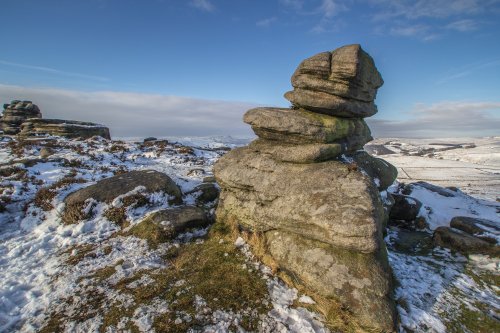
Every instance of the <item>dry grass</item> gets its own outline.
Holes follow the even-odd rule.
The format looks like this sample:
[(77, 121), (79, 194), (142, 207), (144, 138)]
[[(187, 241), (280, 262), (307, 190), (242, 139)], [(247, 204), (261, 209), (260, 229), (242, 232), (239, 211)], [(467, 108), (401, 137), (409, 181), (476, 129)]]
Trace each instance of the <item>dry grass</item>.
[(48, 211), (54, 208), (52, 202), (55, 197), (60, 189), (69, 185), (77, 183), (83, 183), (87, 182), (84, 179), (75, 177), (76, 174), (73, 172), (48, 187), (43, 187), (39, 189), (35, 195), (34, 200), (34, 204), (39, 207), (44, 211)]

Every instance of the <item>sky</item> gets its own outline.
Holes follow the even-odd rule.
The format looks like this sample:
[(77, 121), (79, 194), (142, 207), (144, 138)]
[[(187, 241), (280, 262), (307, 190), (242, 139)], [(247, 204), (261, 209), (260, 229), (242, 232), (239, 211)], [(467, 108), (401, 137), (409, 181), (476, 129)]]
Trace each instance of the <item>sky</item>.
[(0, 0), (3, 16), (0, 31), (0, 103), (7, 103), (14, 99), (29, 99), (39, 106), (44, 117), (91, 121), (109, 126), (113, 137), (166, 136), (251, 135), (251, 129), (241, 121), (244, 111), (256, 106), (290, 106), (283, 94), (291, 88), (290, 78), (298, 64), (305, 58), (349, 44), (358, 43), (372, 56), (385, 81), (377, 96), (378, 114), (367, 120), (375, 137), (455, 137), (500, 135), (500, 0), (261, 0)]

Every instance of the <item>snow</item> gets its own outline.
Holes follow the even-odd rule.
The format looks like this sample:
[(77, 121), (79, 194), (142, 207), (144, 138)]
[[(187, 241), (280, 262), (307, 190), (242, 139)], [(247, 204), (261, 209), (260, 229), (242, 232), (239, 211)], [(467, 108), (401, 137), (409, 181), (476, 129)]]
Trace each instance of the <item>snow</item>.
[[(28, 171), (24, 177), (2, 177), (0, 185), (3, 194), (11, 199), (6, 212), (0, 214), (0, 332), (39, 330), (52, 310), (58, 310), (70, 315), (81, 308), (85, 292), (101, 292), (109, 303), (131, 307), (134, 300), (109, 287), (142, 271), (148, 272), (125, 286), (130, 290), (154, 284), (153, 274), (156, 270), (168, 268), (169, 264), (163, 258), (169, 249), (185, 242), (204, 242), (199, 238), (207, 234), (209, 228), (196, 229), (182, 234), (170, 243), (163, 244), (154, 250), (149, 248), (146, 241), (134, 237), (112, 236), (121, 229), (102, 215), (109, 206), (120, 207), (121, 197), (109, 204), (88, 202), (86, 209), (94, 211), (94, 216), (75, 225), (64, 225), (59, 217), (64, 207), (63, 199), (71, 192), (112, 175), (114, 171), (151, 169), (166, 173), (187, 193), (199, 185), (204, 177), (212, 175), (212, 164), (224, 153), (225, 149), (247, 143), (248, 139), (230, 138), (226, 144), (223, 138), (168, 138), (173, 142), (194, 146), (194, 155), (179, 154), (174, 143), (161, 151), (129, 141), (120, 143), (127, 151), (110, 152), (110, 147), (117, 142), (63, 140), (64, 146), (57, 148), (48, 161), (40, 161), (29, 167), (18, 165)], [(382, 142), (396, 154), (381, 156), (397, 166), (400, 173), (399, 181), (410, 182), (424, 180), (442, 185), (461, 187), (450, 197), (446, 197), (415, 184), (410, 196), (424, 203), (419, 214), (429, 222), (428, 235), (439, 226), (447, 226), (452, 217), (460, 215), (482, 218), (499, 223), (500, 203), (496, 202), (500, 187), (499, 138), (438, 142), (394, 139)], [(481, 255), (462, 256), (439, 248), (413, 253), (402, 252), (394, 245), (402, 230), (390, 227), (386, 239), (390, 264), (398, 283), (395, 291), (402, 330), (445, 332), (447, 324), (462, 306), (473, 309), (486, 308), (488, 313), (499, 314), (498, 287), (480, 278), (484, 274), (500, 275), (499, 259)], [(257, 261), (244, 239), (240, 236), (233, 244), (248, 257), (244, 269), (260, 272), (266, 281), (272, 311), (262, 317), (260, 332), (327, 332), (320, 315), (295, 304), (311, 305), (316, 302), (308, 295), (299, 295), (296, 289), (290, 288), (272, 274), (270, 269)], [(50, 186), (73, 171), (87, 182), (71, 184), (59, 189), (53, 201), (54, 209), (45, 212), (31, 202), (35, 194), (42, 186)], [(169, 311), (169, 304), (156, 298), (152, 303), (137, 307), (130, 319), (143, 332), (151, 331), (154, 318)], [(168, 207), (168, 197), (163, 193), (145, 193), (151, 203), (146, 207), (128, 208), (126, 213), (133, 225), (152, 212)], [(241, 313), (216, 311), (211, 314), (210, 324), (203, 328), (203, 332), (227, 332), (229, 326), (241, 319)], [(64, 331), (96, 332), (104, 319), (96, 314), (83, 321), (69, 321), (64, 324)], [(0, 158), (4, 164), (19, 160), (11, 155), (5, 140), (0, 140)], [(96, 287), (87, 281), (95, 281), (94, 274), (110, 266), (115, 270)], [(77, 256), (84, 247), (92, 247), (91, 256), (85, 256), (73, 265), (66, 264), (68, 260)], [(39, 147), (26, 147), (23, 158), (36, 159), (39, 153)], [(200, 296), (195, 302), (201, 316), (206, 310), (206, 302)], [(113, 331), (125, 331), (128, 321), (122, 318)], [(413, 154), (431, 148), (434, 156), (417, 156)], [(69, 307), (60, 300), (75, 296), (75, 304)], [(177, 318), (177, 322), (190, 322), (193, 318), (186, 314)], [(188, 288), (184, 279), (174, 282), (177, 287)], [(195, 196), (187, 195), (185, 203), (195, 203)], [(127, 194), (143, 193), (140, 187)], [(381, 192), (382, 199), (387, 200), (387, 192)], [(473, 143), (476, 148), (463, 148)], [(388, 192), (396, 190), (394, 185)]]

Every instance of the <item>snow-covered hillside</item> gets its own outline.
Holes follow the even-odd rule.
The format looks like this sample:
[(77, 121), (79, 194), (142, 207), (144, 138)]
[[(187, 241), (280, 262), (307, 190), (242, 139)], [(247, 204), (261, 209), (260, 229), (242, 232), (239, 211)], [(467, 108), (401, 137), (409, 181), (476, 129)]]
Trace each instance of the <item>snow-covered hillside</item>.
[[(0, 143), (0, 332), (26, 331), (105, 332), (139, 331), (176, 332), (189, 330), (193, 332), (326, 332), (325, 317), (316, 310), (314, 298), (287, 287), (251, 254), (249, 247), (241, 238), (236, 239), (230, 232), (209, 227), (190, 230), (165, 243), (155, 246), (130, 231), (148, 215), (171, 206), (165, 193), (143, 193), (144, 204), (135, 203), (125, 209), (127, 224), (120, 225), (107, 213), (114, 203), (91, 205), (92, 215), (77, 224), (62, 224), (63, 199), (70, 193), (105, 178), (131, 170), (157, 170), (170, 176), (183, 191), (185, 204), (194, 205), (197, 201), (196, 187), (212, 176), (212, 164), (229, 149), (246, 141), (220, 138), (156, 140), (149, 143), (90, 139), (85, 141), (59, 139), (22, 142), (3, 137)], [(423, 203), (419, 215), (426, 219), (429, 227), (419, 231), (389, 225), (386, 238), (390, 262), (397, 281), (395, 294), (401, 319), (400, 331), (412, 332), (476, 332), (499, 331), (500, 306), (499, 259), (481, 255), (464, 256), (432, 245), (432, 232), (436, 227), (449, 224), (451, 217), (459, 215), (485, 218), (500, 224), (499, 181), (500, 139), (462, 140), (459, 147), (451, 140), (443, 142), (392, 139), (378, 140), (366, 148), (399, 167), (399, 182), (408, 183), (421, 180), (443, 186), (457, 186), (453, 196), (444, 196), (425, 187), (416, 187), (411, 195)], [(49, 189), (50, 197), (41, 197), (41, 189)], [(396, 192), (402, 188), (396, 184), (390, 190)]]

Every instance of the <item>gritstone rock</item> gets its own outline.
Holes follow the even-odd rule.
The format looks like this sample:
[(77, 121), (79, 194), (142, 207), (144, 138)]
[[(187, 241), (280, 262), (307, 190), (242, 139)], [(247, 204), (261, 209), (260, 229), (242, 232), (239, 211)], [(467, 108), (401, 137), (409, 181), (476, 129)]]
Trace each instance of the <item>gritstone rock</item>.
[(3, 116), (0, 121), (0, 128), (5, 134), (12, 135), (17, 134), (20, 130), (21, 125), (26, 119), (35, 118), (41, 118), (42, 116), (38, 106), (34, 104), (30, 101), (23, 101), (15, 100), (8, 104), (4, 104), (3, 107), (4, 107)]
[(368, 331), (391, 332), (395, 330), (396, 313), (392, 293), (392, 276), (382, 235), (387, 217), (379, 194), (393, 183), (397, 175), (396, 168), (382, 159), (375, 158), (360, 149), (372, 139), (369, 128), (362, 118), (374, 114), (376, 109), (373, 103), (377, 89), (383, 82), (370, 57), (356, 44), (330, 52), (322, 53), (306, 60), (299, 66), (292, 79), (294, 90), (286, 95), (296, 107), (291, 109), (266, 107), (249, 110), (243, 117), (259, 138), (246, 147), (234, 149), (218, 160), (214, 167), (214, 174), (221, 188), (221, 192), (216, 214), (217, 223), (227, 224), (242, 232), (264, 261), (275, 267), (281, 276), (314, 295), (319, 295), (327, 308), (345, 307), (359, 325)]
[(323, 52), (305, 60), (300, 64), (292, 77), (292, 83), (294, 90), (286, 93), (285, 97), (296, 106), (336, 116), (347, 117), (367, 117), (375, 114), (378, 110), (373, 102), (376, 96), (377, 89), (383, 84), (382, 77), (375, 66), (373, 59), (357, 44), (342, 47), (331, 52)]
[(89, 122), (72, 121), (68, 120), (54, 119), (29, 119), (21, 124), (21, 129), (19, 133), (20, 136), (39, 136), (43, 135), (58, 136), (72, 138), (80, 138), (84, 139), (96, 136), (100, 136), (106, 139), (110, 139), (109, 129), (105, 126)]

